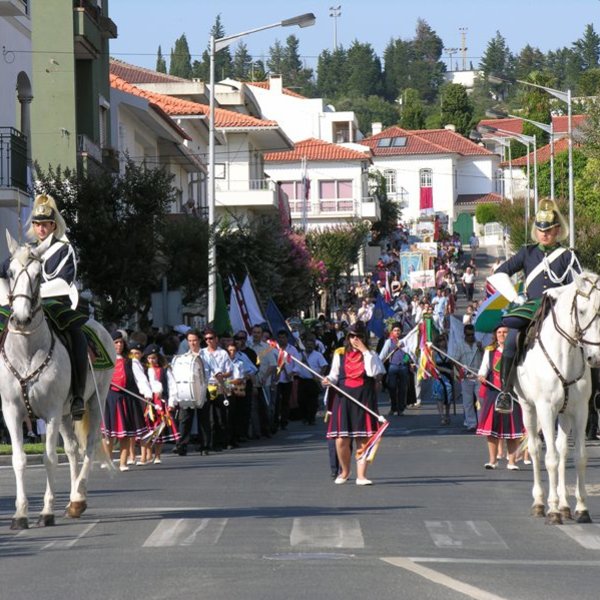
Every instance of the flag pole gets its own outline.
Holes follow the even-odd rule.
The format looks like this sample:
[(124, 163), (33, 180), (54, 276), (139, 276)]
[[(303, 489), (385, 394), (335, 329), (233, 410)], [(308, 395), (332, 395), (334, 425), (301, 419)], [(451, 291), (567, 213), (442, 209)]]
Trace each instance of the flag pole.
[[(466, 371), (478, 377), (478, 373), (466, 365), (460, 362), (454, 358), (449, 355), (445, 352), (437, 347), (433, 343), (429, 343), (430, 346), (439, 353), (447, 358), (462, 368)], [(485, 384), (500, 392), (503, 391), (488, 380)]]
[[(381, 424), (388, 421), (381, 415), (380, 415), (334, 384), (329, 381), (329, 386), (350, 400), (377, 419)], [(286, 352), (285, 354), (292, 360), (317, 377), (323, 382), (326, 378), (292, 355)]]

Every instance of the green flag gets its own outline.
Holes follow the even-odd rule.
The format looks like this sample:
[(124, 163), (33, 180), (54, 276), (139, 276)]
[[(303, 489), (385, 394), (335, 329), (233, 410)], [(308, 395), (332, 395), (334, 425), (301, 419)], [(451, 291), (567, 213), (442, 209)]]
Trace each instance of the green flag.
[(215, 315), (213, 325), (213, 327), (219, 337), (224, 337), (232, 335), (232, 327), (230, 321), (221, 277), (217, 274), (217, 283), (216, 298)]

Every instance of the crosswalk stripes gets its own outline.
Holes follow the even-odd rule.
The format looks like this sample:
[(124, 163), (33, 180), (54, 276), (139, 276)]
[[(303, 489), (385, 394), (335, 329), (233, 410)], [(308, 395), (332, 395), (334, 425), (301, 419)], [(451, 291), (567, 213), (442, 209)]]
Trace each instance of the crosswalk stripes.
[(294, 518), (290, 538), (291, 547), (332, 548), (363, 548), (365, 544), (360, 524), (358, 519), (350, 518), (320, 517), (304, 517), (300, 518)]
[(435, 545), (440, 548), (457, 548), (474, 550), (491, 549), (508, 549), (507, 545), (491, 524), (485, 521), (425, 521), (425, 525)]
[(584, 548), (594, 550), (600, 550), (600, 525), (595, 524), (593, 525), (587, 524), (585, 525), (566, 525), (558, 526), (558, 529), (574, 540)]
[(152, 533), (143, 543), (143, 547), (160, 547), (191, 546), (196, 544), (205, 545), (213, 545), (217, 544), (226, 526), (228, 519), (211, 519), (207, 518), (199, 519), (165, 519), (161, 520)]

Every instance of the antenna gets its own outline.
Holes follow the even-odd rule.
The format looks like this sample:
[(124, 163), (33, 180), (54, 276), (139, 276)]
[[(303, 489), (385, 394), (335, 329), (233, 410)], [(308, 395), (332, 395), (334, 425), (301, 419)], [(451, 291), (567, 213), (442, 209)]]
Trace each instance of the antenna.
[(341, 16), (341, 5), (336, 5), (338, 6), (333, 6), (329, 7), (330, 12), (328, 16), (333, 17), (334, 23), (334, 35), (333, 42), (334, 52), (337, 51), (337, 18)]
[(467, 50), (466, 41), (466, 36), (468, 29), (467, 27), (459, 27), (459, 31), (461, 35), (461, 43), (462, 65), (462, 70), (465, 71), (467, 70), (467, 63), (466, 65), (467, 58), (466, 54)]
[(449, 71), (453, 71), (453, 56), (460, 50), (457, 48), (444, 48), (444, 50), (449, 56)]

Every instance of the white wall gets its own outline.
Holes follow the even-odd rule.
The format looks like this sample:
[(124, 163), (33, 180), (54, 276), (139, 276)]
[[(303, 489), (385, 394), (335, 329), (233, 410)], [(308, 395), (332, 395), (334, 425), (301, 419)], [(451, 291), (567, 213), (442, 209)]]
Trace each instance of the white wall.
[(499, 157), (460, 157), (457, 162), (458, 174), (458, 194), (466, 194), (487, 193), (494, 192), (494, 175), (499, 163)]

